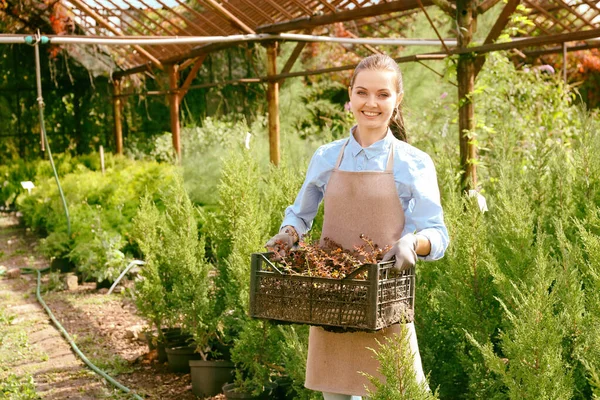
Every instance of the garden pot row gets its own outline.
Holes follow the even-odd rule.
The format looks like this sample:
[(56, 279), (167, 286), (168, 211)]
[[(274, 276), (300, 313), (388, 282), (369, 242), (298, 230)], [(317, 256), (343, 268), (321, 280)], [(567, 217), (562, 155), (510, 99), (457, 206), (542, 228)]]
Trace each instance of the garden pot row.
[(148, 342), (150, 350), (157, 348), (159, 362), (168, 362), (169, 369), (173, 372), (182, 373), (190, 373), (191, 377), (192, 391), (197, 397), (212, 397), (224, 392), (226, 399), (238, 399), (255, 400), (271, 399), (290, 400), (295, 398), (286, 393), (289, 388), (289, 382), (272, 383), (265, 392), (257, 396), (239, 391), (233, 383), (228, 383), (233, 379), (234, 364), (229, 361), (204, 361), (196, 351), (195, 346), (191, 345), (191, 338), (183, 333), (177, 328), (171, 328), (162, 330), (163, 341), (158, 341), (148, 334)]
[(224, 393), (227, 400), (241, 399), (250, 400), (292, 400), (296, 397), (290, 391), (290, 382), (284, 381), (270, 383), (264, 393), (258, 395), (254, 395), (237, 390), (234, 383), (229, 383), (233, 377), (234, 363), (227, 361), (216, 361), (190, 360), (189, 365), (191, 372), (191, 376), (192, 392), (199, 397), (210, 397), (218, 395), (220, 393)]

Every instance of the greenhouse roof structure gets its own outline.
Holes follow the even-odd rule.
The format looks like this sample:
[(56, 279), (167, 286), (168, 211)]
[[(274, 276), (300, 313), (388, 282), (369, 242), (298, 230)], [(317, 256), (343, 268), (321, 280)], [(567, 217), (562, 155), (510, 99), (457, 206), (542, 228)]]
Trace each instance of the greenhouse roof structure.
[[(463, 189), (477, 187), (476, 165), (477, 151), (469, 136), (474, 129), (474, 107), (469, 95), (473, 91), (475, 79), (485, 61), (485, 53), (508, 49), (516, 58), (529, 59), (551, 53), (561, 53), (565, 60), (569, 51), (588, 49), (600, 47), (600, 0), (43, 0), (0, 0), (0, 12), (3, 20), (12, 19), (9, 35), (0, 35), (0, 41), (11, 40), (10, 36), (34, 33), (38, 30), (54, 44), (96, 38), (99, 46), (92, 52), (108, 65), (114, 81), (114, 105), (117, 152), (123, 151), (120, 135), (120, 98), (126, 95), (120, 92), (120, 81), (124, 76), (156, 70), (168, 70), (170, 86), (168, 92), (159, 92), (169, 96), (174, 149), (180, 155), (179, 132), (179, 104), (189, 89), (207, 54), (251, 41), (262, 42), (267, 49), (267, 75), (236, 80), (232, 83), (266, 83), (269, 108), (269, 125), (271, 160), (277, 165), (279, 157), (278, 83), (290, 76), (304, 76), (353, 69), (356, 65), (335, 65), (340, 60), (330, 59), (331, 66), (315, 70), (289, 72), (308, 42), (333, 41), (361, 57), (371, 53), (389, 53), (390, 45), (405, 46), (410, 43), (401, 35), (415, 20), (415, 15), (424, 14), (438, 38), (427, 38), (428, 45), (435, 45), (437, 50), (418, 54), (395, 56), (397, 62), (417, 61), (429, 68), (423, 61), (441, 59), (451, 56), (456, 66), (459, 103), (459, 141)], [(481, 44), (474, 41), (478, 17), (493, 8), (497, 18)], [(281, 71), (277, 70), (277, 44), (282, 41), (298, 42)], [(432, 8), (441, 9), (448, 18), (432, 18)], [(112, 40), (117, 46), (101, 47)], [(566, 80), (566, 62), (563, 72)]]
[[(406, 26), (412, 22), (415, 13), (423, 12), (435, 5), (450, 14), (455, 14), (458, 2), (445, 0), (230, 0), (226, 1), (208, 0), (47, 0), (43, 2), (28, 0), (22, 1), (6, 0), (7, 6), (4, 11), (8, 15), (18, 15), (30, 7), (29, 17), (19, 20), (23, 33), (39, 28), (39, 19), (46, 20), (54, 32), (41, 32), (45, 34), (71, 35), (76, 34), (100, 37), (177, 37), (196, 36), (223, 37), (232, 35), (288, 32), (307, 33), (318, 27), (328, 26), (327, 35), (350, 38), (372, 37), (379, 38), (398, 37), (398, 25), (391, 26), (389, 21), (398, 21)], [(511, 25), (520, 37), (536, 37), (538, 41), (526, 45), (516, 44), (513, 48), (533, 48), (536, 54), (562, 51), (557, 44), (576, 40), (575, 49), (597, 47), (600, 42), (591, 40), (600, 28), (600, 0), (521, 0), (518, 8), (519, 0), (508, 0), (498, 22), (497, 31)], [(150, 67), (160, 67), (164, 64), (177, 63), (236, 44), (237, 42), (196, 44), (180, 43), (157, 45), (136, 45), (111, 47), (120, 75), (138, 72)], [(483, 13), (501, 1), (499, 0), (472, 1), (474, 16)], [(441, 30), (457, 32), (455, 27), (437, 27)], [(378, 51), (377, 46), (368, 46), (371, 51)], [(590, 31), (588, 35), (576, 35), (585, 31)], [(455, 46), (447, 45), (446, 52)]]

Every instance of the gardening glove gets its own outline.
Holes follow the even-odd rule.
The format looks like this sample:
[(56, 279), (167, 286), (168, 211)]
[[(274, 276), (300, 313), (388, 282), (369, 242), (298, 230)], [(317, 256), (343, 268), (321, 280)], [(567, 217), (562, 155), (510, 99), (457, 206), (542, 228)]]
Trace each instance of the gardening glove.
[(295, 229), (291, 226), (285, 226), (281, 231), (270, 239), (265, 245), (268, 250), (274, 252), (276, 256), (276, 258), (283, 257), (293, 248), (294, 244), (298, 242), (299, 237)]
[(416, 236), (412, 233), (406, 235), (392, 245), (392, 248), (383, 256), (382, 262), (388, 261), (395, 257), (395, 263), (392, 268), (392, 272), (399, 273), (408, 269), (416, 265), (417, 257), (416, 250), (418, 241)]

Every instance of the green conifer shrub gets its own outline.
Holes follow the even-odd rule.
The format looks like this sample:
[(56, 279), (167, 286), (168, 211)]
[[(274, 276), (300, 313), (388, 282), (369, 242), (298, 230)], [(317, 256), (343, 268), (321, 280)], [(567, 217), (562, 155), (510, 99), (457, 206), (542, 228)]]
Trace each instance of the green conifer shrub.
[(170, 316), (167, 304), (166, 293), (167, 288), (163, 284), (164, 276), (161, 270), (160, 259), (160, 253), (162, 249), (162, 243), (161, 239), (162, 231), (161, 227), (165, 225), (164, 217), (154, 202), (151, 195), (146, 193), (141, 200), (138, 212), (133, 220), (132, 235), (144, 257), (145, 264), (140, 271), (141, 279), (136, 282), (134, 297), (138, 311), (149, 323), (150, 327), (156, 326), (160, 335), (161, 328), (170, 325)]
[(208, 345), (210, 340), (218, 336), (214, 315), (212, 311), (212, 280), (208, 277), (212, 267), (205, 261), (204, 240), (198, 238), (197, 209), (191, 202), (183, 185), (183, 180), (179, 177), (160, 194), (160, 208), (148, 193), (143, 197), (137, 214), (134, 219), (134, 231), (135, 239), (143, 253), (146, 264), (141, 267), (142, 279), (137, 282), (134, 294), (138, 308), (148, 321), (159, 329), (164, 327), (181, 326), (183, 330), (192, 335), (198, 348), (204, 359), (208, 358)]
[[(248, 313), (250, 270), (250, 253), (263, 252), (266, 241), (279, 230), (285, 207), (292, 202), (303, 180), (303, 173), (283, 160), (280, 166), (261, 167), (249, 149), (240, 146), (232, 150), (224, 161), (219, 186), (219, 208), (215, 211), (202, 211), (203, 221), (202, 231), (207, 241), (216, 270), (215, 284), (216, 296), (215, 312), (220, 316), (220, 325), (224, 327), (226, 335), (225, 340), (232, 344), (231, 356), (236, 365), (236, 386), (257, 393), (264, 391), (267, 384), (281, 375), (286, 375), (285, 365), (305, 365), (305, 354), (286, 352), (283, 348), (296, 348), (307, 341), (308, 333), (307, 329), (300, 329), (301, 337), (294, 331), (281, 330), (271, 324), (249, 320)], [(294, 374), (293, 386), (303, 393), (304, 398), (310, 398), (301, 387), (304, 379), (303, 372)], [(282, 332), (290, 333), (285, 339)]]
[(599, 376), (600, 372), (600, 208), (598, 208), (584, 220), (577, 223), (577, 227), (582, 245), (582, 258), (579, 265), (582, 279), (582, 288), (584, 295), (584, 310), (581, 316), (581, 325), (576, 328), (579, 336), (578, 345), (574, 351), (574, 357), (580, 361), (585, 372), (583, 373), (589, 387), (580, 389), (589, 398), (592, 392), (596, 398), (600, 396)]
[[(438, 170), (446, 222), (450, 231), (451, 243), (445, 257), (437, 262), (419, 264), (417, 272), (416, 321), (425, 372), (431, 371), (430, 384), (440, 388), (440, 398), (564, 398), (587, 399), (593, 395), (597, 383), (599, 355), (593, 349), (598, 348), (598, 291), (590, 261), (599, 257), (590, 255), (600, 232), (594, 215), (599, 208), (600, 152), (597, 115), (574, 106), (574, 94), (556, 77), (516, 70), (503, 56), (493, 55), (480, 76), (475, 96), (478, 116), (474, 139), (479, 147), (478, 174), (481, 193), (487, 198), (488, 211), (482, 214), (477, 207), (456, 194), (456, 173), (443, 153), (432, 151)], [(420, 141), (425, 147), (454, 149), (438, 137), (435, 143)]]
[[(500, 355), (494, 352), (492, 345), (480, 346), (487, 365), (490, 369), (506, 387), (506, 396), (510, 399), (569, 399), (573, 397), (573, 377), (570, 369), (566, 369), (563, 354), (563, 337), (560, 318), (554, 309), (558, 300), (556, 292), (553, 288), (556, 282), (558, 272), (555, 261), (548, 256), (544, 238), (539, 238), (535, 248), (536, 254), (532, 277), (528, 282), (524, 281), (513, 282), (513, 293), (511, 297), (511, 306), (500, 300), (508, 321), (505, 328), (500, 332)], [(476, 343), (472, 336), (468, 335), (469, 339)]]
[(418, 383), (416, 379), (416, 373), (414, 369), (414, 358), (410, 351), (408, 330), (403, 326), (400, 334), (395, 334), (390, 338), (385, 338), (383, 343), (378, 342), (379, 346), (377, 349), (371, 349), (380, 365), (377, 371), (382, 374), (383, 380), (367, 373), (362, 373), (376, 389), (374, 390), (368, 389), (369, 399), (374, 400), (431, 400), (439, 398), (436, 393), (432, 393), (425, 382)]

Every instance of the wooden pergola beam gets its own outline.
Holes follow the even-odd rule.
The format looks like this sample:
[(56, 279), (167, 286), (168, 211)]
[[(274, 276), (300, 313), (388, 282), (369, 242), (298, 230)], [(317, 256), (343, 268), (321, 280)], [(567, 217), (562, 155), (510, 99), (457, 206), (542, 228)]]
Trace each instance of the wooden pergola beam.
[[(525, 48), (576, 41), (581, 41), (600, 37), (600, 28), (598, 29), (565, 33), (553, 35), (532, 37), (516, 41), (486, 44), (484, 45), (465, 48), (452, 48), (448, 53), (442, 52), (425, 53), (414, 55), (395, 58), (398, 63), (422, 60), (443, 59), (448, 55), (474, 53), (478, 55), (484, 54), (490, 52)], [(354, 68), (356, 66), (341, 66), (305, 72), (298, 72), (290, 73), (284, 76), (280, 75), (274, 77), (278, 79), (297, 76), (303, 76), (341, 71)], [(221, 43), (203, 46), (195, 50), (194, 57), (198, 57), (199, 55), (231, 47), (236, 44), (226, 43)], [(145, 64), (130, 69), (126, 71), (117, 72), (112, 75), (114, 79), (128, 75), (151, 70), (151, 65)], [(163, 61), (172, 63), (181, 60), (179, 57)]]
[[(183, 55), (172, 57), (162, 60), (164, 64), (177, 64), (183, 61), (194, 58), (217, 51), (233, 47), (242, 43), (234, 43), (230, 42), (228, 43), (218, 43), (203, 45), (192, 50)], [(143, 64), (126, 70), (113, 73), (113, 78), (118, 78), (142, 72), (150, 71), (152, 70), (151, 65)]]
[[(384, 3), (359, 9), (355, 9), (321, 16), (309, 17), (305, 17), (287, 22), (261, 26), (256, 29), (256, 33), (278, 33), (295, 30), (310, 29), (319, 26), (331, 24), (335, 22), (341, 22), (353, 20), (380, 15), (411, 10), (419, 8), (419, 4), (418, 0), (409, 0), (405, 1), (395, 1), (388, 3)], [(214, 44), (202, 45), (195, 48), (184, 54), (162, 60), (164, 64), (178, 63), (186, 59), (198, 57), (199, 55), (208, 53), (230, 47), (234, 46), (238, 43), (216, 43)], [(146, 71), (149, 69), (148, 65), (140, 65), (128, 69), (124, 71), (114, 72), (113, 77), (118, 78)], [(421, 0), (424, 6), (429, 6), (433, 4), (432, 0)], [(174, 0), (177, 2), (183, 6), (179, 0)], [(195, 10), (194, 14), (199, 14)]]
[(552, 20), (555, 25), (559, 25), (564, 31), (571, 32), (571, 31), (568, 26), (567, 26), (561, 21), (556, 18), (551, 14), (534, 2), (527, 0), (523, 0), (526, 4), (539, 12), (549, 19)]
[(250, 0), (241, 0), (244, 4), (256, 11), (258, 13), (264, 18), (271, 21), (273, 23), (276, 21), (267, 13), (260, 7), (256, 5), (254, 1)]
[(193, 80), (196, 76), (204, 61), (206, 57), (206, 54), (198, 57), (194, 63), (191, 70), (188, 74), (185, 80), (180, 89), (179, 101), (181, 101), (186, 94), (190, 87)]
[(170, 123), (171, 125), (172, 141), (173, 146), (178, 162), (181, 158), (180, 128), (179, 112), (180, 100), (178, 82), (179, 84), (179, 76), (178, 65), (174, 64), (170, 64), (168, 67), (169, 81), (169, 87)]
[[(578, 33), (574, 39), (567, 38), (575, 34), (567, 34), (553, 35), (545, 39), (537, 37), (526, 39), (516, 42), (505, 42), (473, 47), (466, 49), (451, 49), (449, 54), (442, 52), (418, 54), (394, 58), (397, 63), (416, 62), (424, 60), (444, 60), (448, 55), (472, 52), (481, 55), (489, 52), (519, 49), (540, 45), (560, 43), (571, 41), (577, 41), (600, 37), (600, 28), (592, 31), (585, 31)], [(289, 78), (315, 75), (331, 73), (354, 69), (356, 64), (312, 70), (282, 73), (269, 77), (243, 78), (211, 83), (205, 83), (191, 86), (187, 89), (195, 89), (206, 88), (229, 84), (250, 83), (264, 83), (270, 79), (281, 80)], [(562, 46), (547, 49), (526, 51), (522, 52), (527, 56), (535, 57), (541, 55), (562, 53)], [(573, 51), (597, 48), (600, 48), (600, 42), (591, 44), (571, 46), (566, 47), (568, 52)], [(163, 95), (168, 92), (145, 92), (146, 95)], [(121, 94), (122, 97), (135, 95), (135, 93)]]
[[(268, 117), (269, 138), (270, 160), (274, 165), (278, 166), (280, 161), (280, 132), (279, 109), (279, 82), (274, 79), (269, 79), (267, 87)], [(277, 75), (277, 54), (278, 42), (275, 41), (267, 43), (267, 76), (270, 78)]]
[(456, 48), (451, 50), (451, 54), (461, 54), (474, 53), (481, 54), (493, 51), (498, 51), (514, 49), (518, 49), (566, 42), (581, 41), (592, 39), (600, 37), (600, 28), (581, 31), (557, 34), (548, 36), (538, 36), (510, 42), (495, 43), (467, 48)]
[[(524, 51), (525, 56), (530, 57), (538, 57), (543, 55), (552, 54), (557, 54), (563, 52), (563, 46), (558, 46), (549, 49), (529, 51)], [(600, 41), (596, 42), (582, 45), (567, 46), (567, 52), (571, 52), (576, 51), (593, 49), (600, 48)]]
[(121, 109), (122, 105), (121, 96), (121, 81), (117, 79), (113, 81), (113, 110), (114, 128), (115, 146), (117, 154), (123, 154), (123, 147), (122, 124)]
[(203, 21), (206, 25), (213, 29), (216, 32), (222, 35), (226, 34), (225, 30), (217, 24), (216, 24), (204, 15), (192, 8), (184, 1), (178, 0), (174, 0), (177, 4), (183, 8), (191, 14), (195, 15), (198, 19)]
[(286, 73), (290, 72), (297, 59), (306, 45), (308, 43), (306, 42), (298, 42), (292, 52), (286, 63), (282, 69), (281, 73)]
[[(200, 26), (197, 22), (190, 20), (184, 13), (175, 11), (172, 7), (160, 0), (156, 0), (163, 8), (163, 9), (167, 10), (173, 14), (177, 18), (179, 18), (186, 22), (186, 23), (189, 28), (194, 28), (198, 32), (202, 34), (210, 35), (211, 33), (204, 28)], [(181, 22), (178, 23), (181, 24)]]
[[(458, 56), (457, 71), (459, 114), (458, 122), (459, 132), (460, 168), (462, 172), (460, 185), (462, 190), (466, 191), (477, 187), (477, 172), (476, 167), (477, 149), (471, 136), (475, 128), (474, 111), (474, 105), (471, 98), (471, 94), (474, 90), (475, 73), (473, 57), (469, 54), (462, 54)], [(473, 37), (476, 25), (475, 0), (457, 0), (456, 5), (456, 18), (458, 34), (458, 47), (462, 50), (468, 49)]]
[(218, 14), (230, 22), (236, 27), (246, 33), (251, 34), (256, 33), (252, 29), (245, 24), (238, 18), (214, 0), (201, 0), (211, 8)]
[[(111, 0), (105, 0), (110, 4), (114, 6), (113, 10), (117, 10), (123, 13), (119, 16), (113, 11), (109, 9), (110, 13), (118, 17), (123, 22), (133, 30), (141, 35), (145, 34), (140, 29), (130, 22), (122, 18), (123, 14), (127, 15), (131, 20), (137, 22), (140, 26), (150, 31), (154, 34), (157, 34), (152, 31), (151, 27), (146, 24), (145, 22), (140, 19), (134, 14), (130, 12), (130, 10), (122, 8), (117, 4)], [(167, 30), (163, 28), (163, 30), (169, 34), (173, 34)], [(93, 0), (97, 5), (99, 0)], [(160, 45), (159, 49), (163, 49), (164, 47)], [(125, 2), (125, 4), (129, 5), (129, 3)]]
[[(113, 27), (99, 15), (95, 11), (88, 7), (85, 3), (80, 0), (69, 0), (83, 12), (95, 20), (99, 24), (114, 34), (118, 36), (124, 36), (122, 32), (119, 31)], [(151, 62), (159, 69), (163, 69), (162, 63), (139, 45), (134, 45), (133, 48), (145, 57)]]
[(292, 19), (293, 16), (284, 8), (280, 5), (278, 3), (279, 0), (274, 1), (270, 0), (267, 0), (268, 4), (270, 5), (282, 14), (285, 18)]
[[(256, 33), (278, 33), (312, 28), (337, 22), (341, 22), (353, 20), (400, 11), (404, 11), (418, 8), (418, 2), (415, 0), (407, 0), (405, 1), (394, 1), (386, 3), (382, 3), (362, 8), (357, 8), (350, 10), (327, 14), (319, 16), (304, 17), (289, 21), (280, 23), (261, 26), (256, 28)], [(424, 5), (428, 6), (433, 4), (433, 0), (423, 0)]]
[(441, 42), (444, 49), (448, 54), (449, 50), (442, 37), (434, 23), (427, 12), (421, 0), (417, 0), (419, 5), (419, 6), (426, 17), (431, 26), (436, 34), (436, 35)]
[[(485, 39), (484, 44), (489, 44), (495, 42), (505, 28), (510, 19), (511, 15), (515, 12), (521, 0), (508, 0), (501, 13)], [(475, 76), (478, 75), (485, 62), (485, 56), (479, 56), (475, 62)]]
[(575, 7), (572, 8), (562, 0), (555, 0), (558, 5), (576, 17), (576, 19), (582, 20), (584, 24), (585, 24), (592, 29), (596, 27), (593, 23), (581, 14), (579, 13)]

